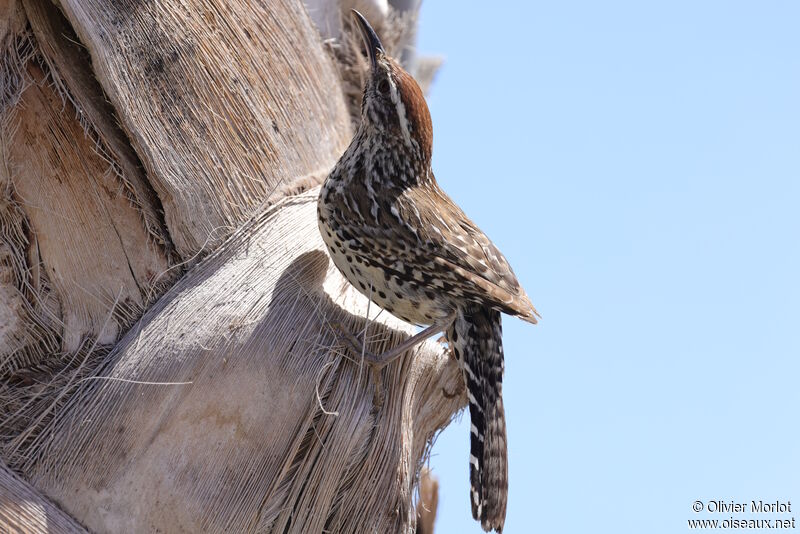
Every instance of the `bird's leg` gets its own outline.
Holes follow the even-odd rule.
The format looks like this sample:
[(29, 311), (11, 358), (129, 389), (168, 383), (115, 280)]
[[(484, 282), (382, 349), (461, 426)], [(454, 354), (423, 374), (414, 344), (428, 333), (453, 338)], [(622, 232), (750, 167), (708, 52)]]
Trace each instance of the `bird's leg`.
[(428, 327), (386, 352), (376, 355), (366, 350), (364, 345), (350, 332), (339, 323), (332, 323), (333, 328), (340, 334), (342, 339), (347, 343), (354, 354), (362, 356), (371, 370), (375, 387), (373, 402), (375, 406), (382, 406), (385, 396), (380, 375), (381, 368), (393, 361), (405, 352), (439, 332), (445, 331), (456, 317), (452, 315)]
[(355, 354), (362, 355), (367, 363), (375, 368), (379, 369), (390, 363), (407, 351), (435, 334), (444, 330), (449, 326), (454, 317), (448, 316), (447, 318), (436, 322), (393, 348), (379, 355), (376, 355), (366, 350), (363, 345), (358, 341), (354, 335), (337, 324), (334, 325), (348, 344)]
[(407, 351), (429, 338), (447, 328), (452, 320), (450, 317), (448, 320), (437, 322), (409, 338), (400, 344), (385, 352), (379, 355), (370, 354), (364, 351), (364, 357), (370, 364), (380, 368), (390, 363)]

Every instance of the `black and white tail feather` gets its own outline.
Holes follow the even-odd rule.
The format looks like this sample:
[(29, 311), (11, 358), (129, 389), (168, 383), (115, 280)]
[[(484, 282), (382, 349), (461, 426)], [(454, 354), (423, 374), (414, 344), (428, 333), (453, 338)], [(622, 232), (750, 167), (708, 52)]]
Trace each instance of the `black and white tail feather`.
[(508, 471), (505, 417), (502, 398), (502, 381), (504, 369), (501, 316), (500, 312), (477, 304), (470, 304), (467, 308), (458, 310), (457, 317), (448, 331), (448, 338), (461, 368), (467, 388), (471, 423), (470, 470), (470, 493), (473, 517), (480, 521), (484, 530), (502, 531), (505, 518), (508, 492)]

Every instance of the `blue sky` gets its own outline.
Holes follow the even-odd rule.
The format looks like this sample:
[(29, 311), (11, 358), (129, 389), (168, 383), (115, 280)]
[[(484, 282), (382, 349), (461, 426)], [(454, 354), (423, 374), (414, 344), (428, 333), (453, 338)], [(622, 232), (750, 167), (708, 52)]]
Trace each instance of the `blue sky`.
[[(800, 30), (800, 3), (738, 1), (651, 2), (557, 2), (477, 3), (423, 2), (419, 36), (420, 51), (447, 57), (428, 98), (434, 124), (434, 168), (438, 181), (504, 252), (544, 319), (536, 327), (505, 317), (506, 375), (504, 390), (509, 434), (511, 491), (506, 532), (578, 533), (595, 532), (668, 533), (688, 531), (687, 519), (728, 519), (732, 514), (693, 513), (694, 500), (791, 500), (798, 512), (763, 516), (770, 519), (800, 518), (800, 310)], [(482, 532), (470, 516), (468, 493), (468, 417), (464, 416), (439, 437), (430, 463), (441, 484), (437, 534)]]

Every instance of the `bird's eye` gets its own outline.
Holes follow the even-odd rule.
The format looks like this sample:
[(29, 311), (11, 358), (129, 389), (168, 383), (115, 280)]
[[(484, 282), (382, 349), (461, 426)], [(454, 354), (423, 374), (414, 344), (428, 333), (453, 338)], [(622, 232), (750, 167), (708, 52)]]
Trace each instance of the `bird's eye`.
[(377, 86), (377, 90), (382, 94), (385, 95), (389, 93), (389, 82), (385, 79), (384, 79), (379, 82)]

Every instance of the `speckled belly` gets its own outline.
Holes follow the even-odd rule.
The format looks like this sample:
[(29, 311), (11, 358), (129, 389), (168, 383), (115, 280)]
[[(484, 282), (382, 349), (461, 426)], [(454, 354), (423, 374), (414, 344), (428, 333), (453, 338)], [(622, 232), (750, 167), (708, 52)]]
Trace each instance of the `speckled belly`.
[(427, 325), (446, 317), (452, 312), (452, 307), (445, 295), (435, 293), (413, 282), (404, 281), (390, 275), (381, 267), (371, 265), (360, 253), (348, 248), (334, 230), (329, 227), (324, 220), (320, 218), (320, 228), (323, 239), (336, 266), (343, 274), (348, 281), (381, 308), (401, 319), (412, 324)]

